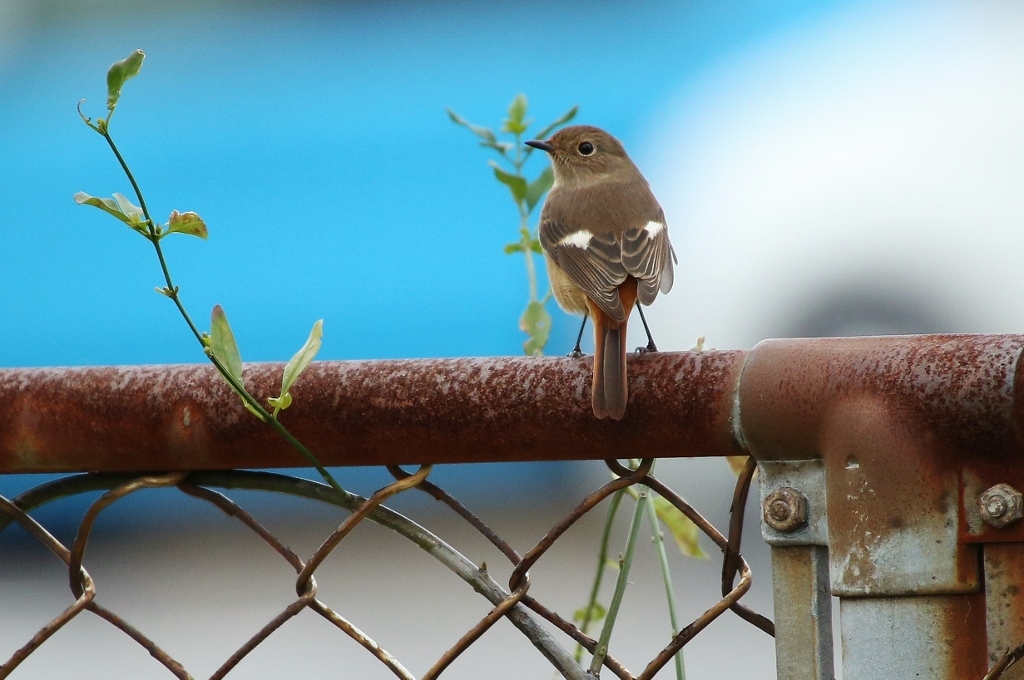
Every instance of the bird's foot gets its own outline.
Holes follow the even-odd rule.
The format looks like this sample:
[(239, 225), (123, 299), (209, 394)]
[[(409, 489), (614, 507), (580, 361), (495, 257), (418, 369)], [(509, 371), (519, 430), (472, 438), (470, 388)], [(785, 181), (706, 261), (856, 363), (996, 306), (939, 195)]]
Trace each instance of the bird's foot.
[(570, 352), (565, 356), (572, 358), (576, 358), (577, 359), (586, 356), (586, 355), (578, 346)]
[(639, 354), (658, 352), (658, 349), (653, 340), (650, 340), (647, 346), (643, 347), (637, 347), (635, 351)]

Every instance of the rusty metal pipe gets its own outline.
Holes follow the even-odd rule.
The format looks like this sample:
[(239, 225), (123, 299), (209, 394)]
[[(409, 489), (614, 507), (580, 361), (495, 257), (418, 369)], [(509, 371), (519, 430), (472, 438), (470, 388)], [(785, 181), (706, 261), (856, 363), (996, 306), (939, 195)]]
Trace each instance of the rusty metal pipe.
[[(738, 388), (743, 442), (759, 459), (820, 457), (820, 434), (836, 403), (868, 395), (883, 400), (888, 410), (934, 434), (944, 453), (998, 459), (1024, 454), (1024, 400), (1016, 399), (1015, 374), (1024, 336), (912, 336), (904, 337), (765, 341), (751, 352), (717, 351), (648, 354), (630, 357), (630, 408), (623, 423), (595, 421), (587, 410), (591, 361), (565, 358), (499, 358), (329, 362), (314, 363), (293, 389), (296, 403), (281, 420), (329, 466), (605, 458), (633, 456), (714, 456), (743, 452), (733, 436), (734, 397)], [(0, 472), (49, 472), (302, 466), (306, 462), (246, 411), (210, 365), (194, 365), (0, 370)], [(281, 364), (247, 364), (246, 382), (260, 399), (276, 394)]]
[(1024, 455), (1024, 402), (1017, 394), (1024, 391), (1024, 382), (1017, 380), (1018, 364), (1024, 345), (1024, 335), (927, 335), (921, 336), (765, 340), (751, 351), (743, 370), (740, 398), (743, 436), (759, 460), (774, 459), (789, 460), (821, 457), (821, 438), (833, 422), (837, 410), (858, 402), (879, 404), (897, 426), (906, 425), (929, 435), (938, 455), (948, 458), (983, 457), (1005, 460)]
[[(283, 423), (327, 465), (368, 465), (582, 459), (653, 456), (719, 456), (741, 452), (732, 435), (732, 403), (745, 353), (733, 350), (635, 355), (629, 358), (630, 406), (622, 423), (594, 420), (590, 406), (591, 358), (499, 358), (314, 362), (293, 388), (294, 405), (280, 416)], [(17, 369), (0, 369), (0, 473), (302, 467), (307, 462), (270, 429), (246, 411), (211, 365)], [(244, 377), (250, 389), (260, 400), (278, 394), (283, 364), (247, 364)]]

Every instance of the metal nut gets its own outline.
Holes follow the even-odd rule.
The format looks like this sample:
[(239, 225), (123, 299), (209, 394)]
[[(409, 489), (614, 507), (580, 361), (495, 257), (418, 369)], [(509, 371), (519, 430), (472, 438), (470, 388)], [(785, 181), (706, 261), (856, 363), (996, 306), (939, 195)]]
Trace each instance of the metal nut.
[(806, 525), (807, 521), (807, 499), (802, 493), (790, 487), (783, 487), (769, 493), (763, 503), (763, 517), (766, 524), (779, 532), (790, 533)]
[(980, 513), (984, 521), (996, 528), (1001, 528), (1019, 520), (1024, 516), (1024, 496), (1008, 484), (1000, 483), (983, 492), (979, 498)]

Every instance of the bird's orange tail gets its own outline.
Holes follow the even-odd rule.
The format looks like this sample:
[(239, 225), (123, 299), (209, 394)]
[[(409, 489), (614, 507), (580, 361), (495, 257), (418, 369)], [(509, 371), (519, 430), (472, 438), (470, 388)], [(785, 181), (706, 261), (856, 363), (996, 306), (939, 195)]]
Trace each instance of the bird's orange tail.
[(609, 417), (619, 421), (624, 415), (628, 397), (626, 365), (627, 325), (629, 316), (637, 296), (637, 281), (631, 277), (619, 287), (619, 294), (627, 317), (621, 322), (617, 322), (588, 300), (595, 333), (594, 373), (592, 391), (592, 405), (595, 416), (599, 418)]

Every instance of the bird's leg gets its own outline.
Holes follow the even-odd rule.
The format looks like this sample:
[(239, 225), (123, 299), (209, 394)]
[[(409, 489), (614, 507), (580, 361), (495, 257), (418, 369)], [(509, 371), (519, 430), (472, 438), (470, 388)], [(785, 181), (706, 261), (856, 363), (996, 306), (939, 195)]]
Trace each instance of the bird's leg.
[(584, 314), (582, 324), (573, 349), (567, 356), (575, 358), (583, 357), (583, 353), (581, 350), (581, 341), (588, 315)]
[(639, 299), (636, 303), (636, 307), (638, 311), (648, 339), (648, 343), (646, 347), (638, 347), (636, 353), (656, 352), (658, 351), (643, 313)]

